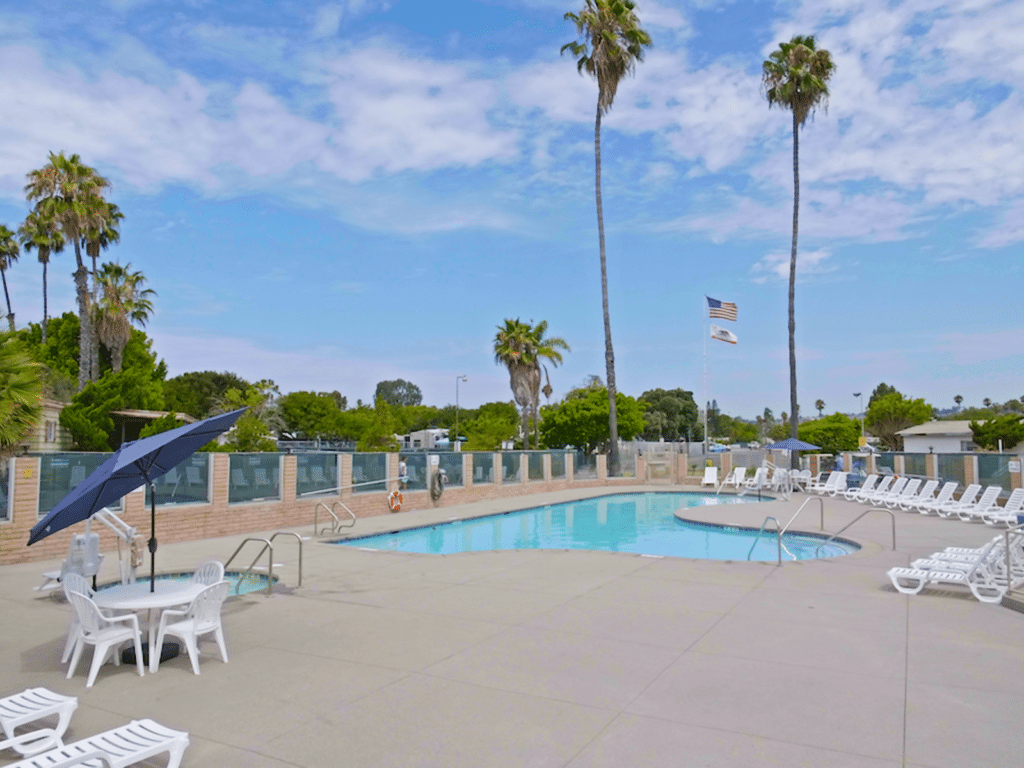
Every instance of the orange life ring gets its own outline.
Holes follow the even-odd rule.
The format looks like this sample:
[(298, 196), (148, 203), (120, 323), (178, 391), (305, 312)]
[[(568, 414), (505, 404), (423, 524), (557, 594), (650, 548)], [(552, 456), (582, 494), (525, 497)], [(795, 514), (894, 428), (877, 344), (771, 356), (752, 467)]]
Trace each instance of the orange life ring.
[(396, 490), (388, 496), (388, 505), (392, 512), (398, 512), (400, 509), (404, 499), (400, 491)]

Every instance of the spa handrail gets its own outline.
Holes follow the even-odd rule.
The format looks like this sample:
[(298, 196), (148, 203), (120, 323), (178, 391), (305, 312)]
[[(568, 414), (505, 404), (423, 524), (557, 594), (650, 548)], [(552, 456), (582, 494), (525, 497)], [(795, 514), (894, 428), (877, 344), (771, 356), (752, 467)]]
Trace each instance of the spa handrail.
[(830, 536), (826, 541), (819, 545), (816, 551), (816, 557), (822, 548), (867, 514), (874, 512), (883, 512), (890, 515), (892, 524), (892, 549), (896, 550), (896, 535), (895, 516), (891, 510), (880, 508), (872, 508), (863, 512), (838, 531)]

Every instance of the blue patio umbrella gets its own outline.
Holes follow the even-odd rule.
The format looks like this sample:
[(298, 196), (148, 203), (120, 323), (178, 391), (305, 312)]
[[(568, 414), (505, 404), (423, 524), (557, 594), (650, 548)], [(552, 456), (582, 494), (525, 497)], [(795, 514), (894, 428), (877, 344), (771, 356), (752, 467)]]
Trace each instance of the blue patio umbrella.
[(155, 555), (157, 548), (155, 529), (155, 491), (152, 486), (153, 481), (184, 461), (200, 448), (230, 428), (247, 408), (236, 410), (141, 439), (123, 444), (113, 455), (77, 486), (31, 529), (28, 545), (32, 544), (53, 533), (90, 518), (93, 514), (141, 486), (150, 484), (151, 506), (151, 536), (148, 545), (151, 556), (151, 591), (155, 589)]
[(794, 438), (788, 438), (782, 441), (765, 446), (766, 449), (773, 450), (820, 450), (820, 447)]

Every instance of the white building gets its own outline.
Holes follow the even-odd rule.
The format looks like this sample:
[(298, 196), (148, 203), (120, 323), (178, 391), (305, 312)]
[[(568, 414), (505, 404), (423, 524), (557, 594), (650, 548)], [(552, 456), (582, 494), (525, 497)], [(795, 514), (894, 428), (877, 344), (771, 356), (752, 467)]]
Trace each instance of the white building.
[(973, 434), (970, 428), (970, 421), (963, 420), (959, 421), (932, 421), (902, 430), (896, 433), (903, 437), (905, 453), (960, 453), (978, 451), (977, 447), (973, 441)]
[(394, 435), (402, 449), (416, 449), (423, 450), (446, 449), (450, 447), (448, 436), (448, 429), (436, 428), (416, 431), (406, 435)]

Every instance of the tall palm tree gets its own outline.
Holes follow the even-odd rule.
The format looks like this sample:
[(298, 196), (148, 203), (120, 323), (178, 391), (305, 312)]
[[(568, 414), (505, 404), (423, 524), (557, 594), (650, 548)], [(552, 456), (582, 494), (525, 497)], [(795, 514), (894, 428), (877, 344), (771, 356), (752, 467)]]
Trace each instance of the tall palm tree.
[(825, 403), (822, 399), (818, 399), (815, 403), (815, 408), (819, 413), (819, 418), (823, 417), (822, 416), (822, 412), (825, 407)]
[(42, 388), (40, 373), (41, 366), (31, 360), (11, 334), (0, 334), (0, 459), (9, 457), (15, 453), (24, 438), (40, 420)]
[(43, 290), (43, 305), (42, 342), (45, 346), (47, 340), (48, 310), (47, 272), (50, 255), (62, 252), (65, 245), (65, 240), (54, 219), (43, 216), (40, 212), (32, 211), (27, 215), (25, 220), (19, 229), (19, 237), (26, 252), (30, 252), (33, 248), (37, 251), (38, 261), (42, 264), (43, 272), (42, 286)]
[[(789, 285), (789, 350), (791, 395), (790, 402), (790, 436), (797, 439), (798, 417), (795, 342), (795, 282), (797, 259), (799, 197), (799, 129), (818, 107), (827, 110), (828, 82), (834, 73), (835, 65), (829, 51), (817, 49), (814, 37), (796, 35), (787, 43), (782, 43), (763, 64), (763, 89), (770, 108), (776, 106), (791, 111), (793, 124), (794, 207)], [(797, 467), (798, 453), (793, 451), (793, 468)]]
[[(562, 356), (559, 350), (569, 351), (569, 345), (559, 337), (544, 338), (549, 323), (542, 321), (534, 327), (517, 319), (505, 319), (503, 326), (499, 326), (494, 341), (495, 361), (508, 369), (513, 396), (522, 413), (523, 446), (528, 448), (530, 435), (529, 421), (532, 414), (536, 426), (541, 380), (541, 358), (548, 359), (554, 366), (561, 362)], [(539, 447), (539, 437), (535, 429), (534, 438), (534, 448)]]
[[(95, 200), (90, 214), (89, 227), (85, 234), (86, 254), (92, 258), (92, 278), (93, 282), (91, 298), (93, 307), (97, 307), (100, 281), (97, 269), (97, 262), (100, 252), (113, 244), (119, 243), (120, 239), (119, 223), (124, 217), (117, 205), (103, 200)], [(99, 379), (99, 333), (92, 333), (90, 355), (90, 380), (95, 381)]]
[(151, 297), (156, 295), (152, 289), (144, 289), (145, 277), (140, 271), (130, 272), (131, 263), (122, 266), (116, 263), (103, 264), (97, 278), (103, 292), (95, 306), (95, 324), (97, 335), (111, 352), (113, 371), (121, 371), (123, 351), (131, 337), (131, 327), (133, 323), (144, 326), (153, 311)]
[(52, 216), (57, 223), (64, 238), (74, 245), (76, 260), (75, 281), (80, 323), (79, 342), (79, 390), (91, 379), (91, 353), (93, 332), (88, 285), (88, 271), (83, 262), (81, 246), (86, 234), (101, 216), (103, 195), (110, 188), (110, 182), (84, 163), (78, 155), (50, 152), (48, 165), (29, 172), (25, 192), (28, 200), (37, 202), (36, 211), (45, 216)]
[(581, 75), (585, 71), (597, 80), (598, 92), (595, 125), (595, 188), (598, 224), (607, 381), (609, 402), (610, 458), (610, 473), (618, 474), (618, 436), (616, 402), (616, 385), (608, 299), (606, 255), (601, 187), (601, 117), (610, 110), (620, 82), (643, 58), (644, 47), (652, 44), (651, 36), (641, 28), (632, 0), (584, 0), (584, 6), (579, 13), (565, 13), (564, 18), (573, 22), (583, 42), (573, 41), (561, 47), (561, 54), (568, 50), (576, 58), (578, 71)]
[[(959, 408), (963, 400), (963, 396), (959, 395), (954, 396), (954, 400), (959, 411)], [(1024, 400), (1024, 398), (1021, 399)]]
[(8, 312), (7, 316), (11, 331), (15, 331), (15, 321), (6, 280), (6, 271), (13, 263), (17, 261), (20, 253), (19, 245), (14, 232), (5, 226), (0, 224), (0, 277), (2, 281)]

